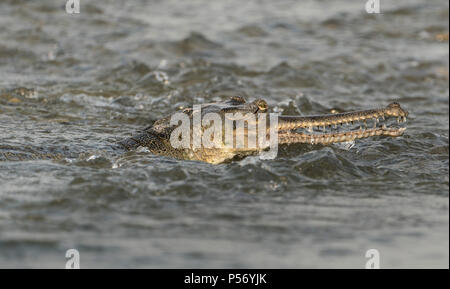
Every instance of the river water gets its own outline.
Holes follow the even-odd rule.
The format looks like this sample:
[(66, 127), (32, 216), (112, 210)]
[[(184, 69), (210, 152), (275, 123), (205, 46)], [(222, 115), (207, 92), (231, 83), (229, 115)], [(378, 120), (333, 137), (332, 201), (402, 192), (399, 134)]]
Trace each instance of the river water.
[[(40, 1), (2, 0), (0, 9), (0, 267), (64, 268), (66, 250), (73, 248), (79, 251), (82, 268), (122, 268), (126, 267), (173, 268), (365, 268), (367, 249), (378, 249), (382, 268), (449, 267), (449, 5), (447, 1), (381, 1), (381, 14), (366, 14), (364, 1), (205, 1), (129, 1), (80, 1), (80, 14), (66, 14), (64, 1)], [(108, 150), (109, 145), (128, 136), (182, 106), (224, 100), (233, 95), (240, 95), (250, 100), (263, 97), (274, 111), (290, 114), (322, 114), (334, 109), (345, 111), (385, 106), (392, 101), (399, 101), (410, 113), (406, 134), (398, 138), (379, 137), (357, 141), (353, 146), (292, 145), (280, 148), (277, 159), (265, 160), (254, 157), (217, 165), (150, 155), (143, 150), (119, 154)], [(35, 152), (63, 156), (59, 159), (32, 157)]]

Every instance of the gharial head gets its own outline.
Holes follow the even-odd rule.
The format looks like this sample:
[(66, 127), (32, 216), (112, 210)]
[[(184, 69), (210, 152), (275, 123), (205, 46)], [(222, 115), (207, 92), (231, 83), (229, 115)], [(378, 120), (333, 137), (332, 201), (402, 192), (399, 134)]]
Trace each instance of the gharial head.
[[(393, 102), (383, 108), (355, 111), (340, 113), (308, 116), (288, 115), (279, 115), (277, 130), (280, 144), (287, 143), (313, 143), (327, 144), (337, 142), (343, 142), (352, 141), (356, 139), (382, 135), (394, 137), (402, 135), (406, 128), (399, 124), (405, 122), (409, 114), (407, 110), (403, 109), (398, 102)], [(211, 112), (218, 112), (222, 114), (239, 112), (243, 114), (250, 113), (256, 114), (263, 113), (267, 113), (269, 109), (267, 102), (262, 99), (258, 99), (252, 102), (247, 102), (241, 97), (233, 97), (226, 101), (202, 105), (202, 115)], [(397, 123), (391, 121), (392, 118), (397, 119)]]
[[(377, 135), (398, 136), (402, 135), (406, 128), (393, 124), (390, 120), (397, 117), (397, 124), (405, 122), (409, 112), (404, 109), (396, 102), (392, 102), (388, 106), (381, 108), (340, 113), (307, 116), (293, 115), (277, 115), (278, 124), (276, 129), (279, 137), (280, 143), (319, 143), (326, 144), (336, 142), (340, 142), (351, 141), (357, 138), (363, 138)], [(246, 102), (244, 98), (239, 96), (234, 96), (224, 102), (207, 103), (201, 105), (201, 118), (210, 113), (219, 114), (222, 119), (229, 119), (236, 121), (244, 119), (251, 115), (267, 114), (270, 108), (264, 99), (257, 99), (251, 102)], [(171, 131), (175, 126), (169, 124), (169, 117), (156, 121), (152, 127), (156, 131)], [(186, 108), (181, 111), (189, 116), (191, 120), (196, 113), (195, 106), (192, 108)], [(255, 119), (246, 120), (252, 122), (259, 123), (259, 116)], [(367, 125), (372, 121), (372, 127)], [(265, 118), (267, 122), (269, 118)]]
[[(146, 146), (154, 153), (174, 156), (180, 158), (201, 160), (216, 163), (240, 154), (246, 155), (266, 149), (264, 145), (260, 146), (259, 137), (263, 136), (269, 139), (276, 137), (278, 144), (292, 144), (296, 143), (325, 144), (353, 141), (357, 139), (375, 136), (387, 136), (394, 137), (401, 136), (406, 128), (403, 124), (409, 113), (394, 101), (384, 108), (371, 109), (330, 114), (306, 116), (294, 115), (281, 115), (275, 114), (275, 127), (272, 122), (272, 115), (268, 116), (269, 108), (267, 102), (262, 99), (257, 99), (251, 102), (246, 102), (243, 97), (235, 96), (223, 102), (207, 103), (183, 109), (157, 121), (153, 125), (146, 128), (144, 132), (121, 143), (124, 148), (131, 149), (141, 146)], [(236, 144), (239, 137), (244, 137), (244, 147), (238, 147), (227, 141), (226, 136), (230, 135), (227, 126), (231, 119), (232, 124), (229, 128)], [(181, 140), (186, 139), (188, 144), (184, 149), (179, 149), (172, 144), (172, 140)], [(184, 126), (185, 122), (173, 121), (173, 117), (181, 112), (188, 125)], [(250, 146), (250, 136), (253, 140), (257, 137), (258, 141), (256, 146)], [(196, 134), (196, 119), (200, 125), (198, 130), (201, 134)], [(208, 119), (207, 115), (215, 115), (215, 120)], [(205, 146), (205, 142), (215, 145), (211, 147)], [(221, 132), (217, 138), (215, 132)], [(266, 122), (263, 127), (261, 120)], [(198, 140), (199, 147), (195, 145)], [(276, 130), (276, 135), (271, 133)]]

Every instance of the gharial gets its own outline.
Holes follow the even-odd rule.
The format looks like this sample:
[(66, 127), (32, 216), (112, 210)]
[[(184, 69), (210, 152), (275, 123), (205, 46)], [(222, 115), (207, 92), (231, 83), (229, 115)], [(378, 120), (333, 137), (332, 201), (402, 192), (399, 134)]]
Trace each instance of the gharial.
[[(405, 122), (409, 112), (405, 110), (398, 103), (392, 102), (387, 107), (383, 108), (347, 112), (341, 113), (311, 116), (299, 116), (279, 115), (277, 128), (278, 144), (310, 143), (323, 145), (341, 142), (348, 142), (357, 139), (375, 136), (386, 136), (395, 137), (403, 135), (406, 128), (398, 124)], [(234, 158), (238, 158), (259, 153), (268, 148), (263, 146), (238, 148), (231, 146), (226, 146), (223, 138), (216, 140), (214, 147), (207, 147), (194, 148), (192, 142), (189, 147), (177, 148), (171, 145), (170, 136), (179, 125), (170, 122), (173, 114), (156, 121), (153, 125), (146, 128), (141, 132), (118, 143), (127, 150), (131, 150), (141, 147), (146, 147), (153, 154), (169, 156), (181, 159), (197, 160), (212, 163), (220, 163)], [(223, 102), (210, 103), (201, 105), (200, 113), (202, 117), (211, 112), (216, 113), (224, 120), (230, 113), (253, 114), (257, 115), (268, 114), (268, 103), (262, 99), (258, 99), (252, 102), (247, 102), (241, 97), (237, 96)], [(191, 121), (194, 117), (195, 113), (194, 108), (185, 108), (182, 112), (188, 116)], [(247, 128), (239, 131), (246, 137), (250, 136)], [(373, 120), (372, 127), (367, 127), (367, 121)], [(252, 120), (257, 122), (261, 118), (257, 117)], [(236, 138), (236, 124), (233, 129)], [(362, 124), (355, 127), (355, 122)], [(389, 120), (397, 118), (397, 122)], [(190, 129), (190, 139), (193, 134)], [(266, 137), (270, 138), (268, 130)], [(269, 116), (263, 119), (269, 120)], [(202, 131), (206, 128), (202, 126)]]
[[(225, 142), (225, 134), (221, 134), (221, 137), (213, 137), (213, 146), (208, 147), (203, 145), (195, 147), (193, 141), (186, 147), (175, 147), (171, 141), (171, 135), (181, 126), (171, 121), (175, 113), (154, 122), (153, 124), (134, 135), (110, 146), (106, 144), (109, 152), (119, 153), (134, 150), (140, 147), (147, 148), (150, 153), (182, 159), (202, 161), (215, 164), (227, 161), (261, 153), (269, 148), (259, 143), (255, 146), (248, 146), (252, 132), (250, 124), (254, 127), (262, 127), (263, 121), (269, 122), (269, 108), (266, 100), (258, 99), (252, 102), (246, 102), (242, 97), (236, 96), (222, 102), (210, 103), (199, 105), (200, 109), (196, 111), (195, 107), (182, 109), (176, 113), (183, 113), (190, 122), (198, 116), (202, 118), (211, 113), (216, 114), (220, 120), (228, 120), (232, 116), (231, 132), (235, 142), (241, 135), (247, 140), (244, 147), (234, 146)], [(324, 145), (341, 142), (350, 142), (357, 139), (375, 136), (387, 136), (394, 137), (401, 136), (407, 128), (400, 123), (405, 123), (408, 113), (398, 103), (394, 102), (383, 108), (347, 112), (312, 116), (284, 115), (277, 116), (277, 126), (266, 130), (257, 131), (257, 134), (262, 135), (268, 139), (272, 137), (270, 130), (276, 130), (277, 145), (304, 143)], [(74, 154), (58, 153), (53, 149), (48, 153), (40, 153), (42, 147), (37, 148), (21, 146), (19, 151), (14, 147), (2, 143), (0, 150), (0, 160), (12, 161), (17, 160), (42, 159), (70, 159)], [(244, 128), (236, 124), (240, 116), (254, 116), (254, 118), (248, 118)], [(203, 122), (199, 127), (202, 135), (209, 126)], [(190, 140), (198, 136), (189, 128), (188, 136)], [(373, 122), (372, 126), (367, 124), (370, 120)], [(221, 129), (225, 128), (225, 121)]]

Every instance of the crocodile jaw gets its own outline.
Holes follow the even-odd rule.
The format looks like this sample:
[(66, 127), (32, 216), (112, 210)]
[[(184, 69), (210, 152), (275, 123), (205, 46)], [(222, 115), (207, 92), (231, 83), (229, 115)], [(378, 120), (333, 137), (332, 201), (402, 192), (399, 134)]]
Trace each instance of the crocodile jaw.
[[(298, 117), (300, 116), (279, 116), (278, 134), (279, 144), (305, 143), (316, 144), (328, 144), (342, 142), (354, 141), (355, 139), (366, 138), (374, 136), (386, 136), (397, 137), (402, 135), (407, 127), (387, 127), (388, 119), (397, 118), (397, 124), (406, 122), (408, 111), (402, 109), (398, 103), (390, 103), (387, 107), (383, 108), (326, 115)], [(361, 123), (360, 128), (355, 130), (351, 130), (345, 129), (356, 123)], [(367, 120), (372, 120), (373, 126), (369, 128), (367, 125)], [(315, 128), (319, 133), (313, 133)], [(305, 132), (300, 131), (302, 128)], [(331, 131), (334, 127), (335, 131)]]

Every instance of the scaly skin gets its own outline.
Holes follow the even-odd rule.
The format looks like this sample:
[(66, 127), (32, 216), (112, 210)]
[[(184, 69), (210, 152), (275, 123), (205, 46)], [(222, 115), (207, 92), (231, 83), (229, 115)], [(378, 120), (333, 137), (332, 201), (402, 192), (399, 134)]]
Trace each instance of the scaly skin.
[[(394, 102), (383, 108), (317, 116), (278, 116), (278, 144), (308, 143), (313, 144), (327, 144), (352, 141), (373, 136), (389, 136), (394, 137), (401, 136), (406, 128), (402, 127), (388, 127), (384, 124), (379, 126), (380, 121), (392, 117), (396, 117), (398, 122), (404, 122), (409, 113), (398, 104)], [(170, 143), (170, 135), (177, 126), (170, 126), (170, 116), (157, 121), (153, 126), (146, 128), (144, 132), (119, 143), (129, 151), (140, 146), (147, 147), (151, 153), (183, 159), (198, 160), (213, 163), (220, 163), (236, 157), (241, 157), (258, 153), (268, 147), (244, 148), (239, 149), (227, 147), (221, 139), (215, 148), (203, 148), (195, 149), (191, 147), (183, 149), (174, 149)], [(216, 112), (224, 118), (226, 113), (235, 112), (256, 114), (267, 113), (268, 107), (266, 101), (259, 99), (248, 104), (242, 97), (234, 97), (225, 102), (202, 105), (202, 116), (210, 112)], [(359, 128), (361, 129), (333, 132), (312, 133), (314, 128), (330, 129), (334, 127), (348, 125), (355, 122), (364, 122), (373, 118), (374, 128)], [(188, 114), (192, 122), (193, 109), (186, 109), (182, 111)], [(243, 132), (247, 138), (247, 129)], [(270, 132), (267, 130), (267, 139)], [(302, 129), (307, 131), (301, 133)]]

